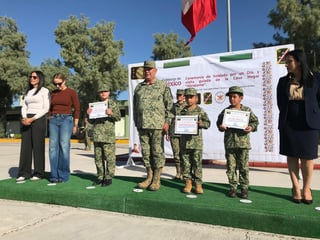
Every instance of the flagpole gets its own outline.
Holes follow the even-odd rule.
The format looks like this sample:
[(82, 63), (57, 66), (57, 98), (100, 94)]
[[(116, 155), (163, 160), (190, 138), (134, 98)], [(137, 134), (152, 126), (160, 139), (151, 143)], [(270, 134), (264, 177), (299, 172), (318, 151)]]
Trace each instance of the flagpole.
[(231, 52), (232, 51), (232, 47), (231, 32), (231, 26), (230, 11), (230, 0), (227, 0), (227, 37), (228, 41), (227, 39), (228, 43), (228, 52)]

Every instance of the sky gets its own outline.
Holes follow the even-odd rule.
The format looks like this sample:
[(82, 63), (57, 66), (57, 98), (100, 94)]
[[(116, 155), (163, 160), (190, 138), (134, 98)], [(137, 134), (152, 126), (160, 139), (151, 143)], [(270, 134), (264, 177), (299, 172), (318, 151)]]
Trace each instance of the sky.
[[(60, 46), (55, 43), (54, 31), (61, 20), (67, 20), (71, 16), (79, 17), (83, 15), (90, 19), (90, 27), (104, 20), (115, 23), (114, 40), (122, 40), (124, 44), (124, 55), (120, 57), (120, 62), (125, 65), (133, 63), (139, 63), (151, 58), (154, 42), (153, 33), (168, 33), (173, 32), (186, 41), (190, 38), (190, 34), (181, 22), (181, 10), (182, 0), (63, 0), (1, 0), (0, 16), (10, 17), (16, 21), (19, 31), (27, 36), (27, 49), (30, 53), (30, 64), (37, 67), (46, 59), (51, 58), (55, 59), (60, 58)], [(274, 43), (272, 36), (277, 32), (269, 23), (268, 13), (277, 5), (277, 0), (230, 0), (231, 37), (232, 51), (251, 49), (254, 42)], [(217, 0), (217, 19), (199, 32), (190, 44), (192, 52), (194, 56), (228, 52), (227, 25), (227, 0)]]

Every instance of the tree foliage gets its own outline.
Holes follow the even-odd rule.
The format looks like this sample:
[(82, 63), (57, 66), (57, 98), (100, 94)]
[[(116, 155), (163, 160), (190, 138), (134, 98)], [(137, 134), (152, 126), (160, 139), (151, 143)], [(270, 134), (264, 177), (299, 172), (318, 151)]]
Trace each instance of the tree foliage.
[(27, 83), (27, 77), (30, 70), (30, 66), (28, 60), (29, 56), (29, 52), (25, 50), (27, 42), (26, 41), (26, 36), (23, 34), (18, 32), (18, 28), (16, 23), (13, 19), (5, 17), (0, 17), (0, 81), (4, 82), (1, 84), (7, 84), (12, 93), (15, 94), (24, 93)]
[(277, 32), (273, 37), (278, 44), (286, 44), (291, 43), (295, 44), (295, 48), (303, 49), (307, 55), (310, 68), (314, 70), (319, 70), (320, 44), (320, 0), (278, 0), (276, 8), (272, 9), (268, 15), (270, 19), (269, 24), (273, 26), (283, 33)]
[(178, 58), (188, 57), (192, 56), (191, 47), (185, 45), (185, 41), (182, 39), (178, 39), (178, 35), (173, 33), (173, 32), (168, 33), (170, 34), (158, 33), (154, 34), (153, 36), (155, 40), (152, 59), (157, 60), (164, 60)]
[(94, 27), (89, 27), (90, 20), (84, 16), (80, 18), (72, 16), (67, 20), (61, 21), (55, 31), (56, 41), (61, 47), (60, 53), (66, 66), (70, 68), (73, 75), (71, 80), (73, 87), (77, 90), (84, 110), (88, 103), (96, 100), (97, 94), (97, 88), (99, 83), (107, 83), (111, 85), (112, 94), (117, 95), (123, 90), (127, 89), (127, 70), (124, 66), (120, 64), (119, 58), (123, 53), (123, 41), (115, 41), (113, 33), (115, 25), (112, 21), (108, 23), (104, 21), (97, 23)]
[(30, 70), (30, 66), (28, 61), (29, 53), (25, 50), (26, 46), (26, 36), (18, 31), (18, 28), (16, 23), (13, 19), (5, 17), (0, 17), (0, 136), (3, 136), (4, 134), (5, 113), (6, 109), (11, 107), (13, 97), (17, 94), (21, 94), (25, 92), (28, 80), (27, 78)]

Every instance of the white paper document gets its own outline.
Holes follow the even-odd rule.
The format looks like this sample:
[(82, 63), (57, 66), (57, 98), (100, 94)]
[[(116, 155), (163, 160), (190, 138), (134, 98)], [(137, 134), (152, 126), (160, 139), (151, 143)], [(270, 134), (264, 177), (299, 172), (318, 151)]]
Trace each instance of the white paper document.
[(222, 125), (226, 126), (230, 128), (245, 129), (248, 125), (250, 116), (250, 112), (246, 111), (234, 110), (230, 109), (226, 109), (225, 111)]
[(184, 115), (180, 116), (176, 116), (175, 121), (175, 134), (184, 134), (197, 135), (198, 133), (198, 115)]
[(90, 103), (89, 106), (92, 110), (92, 111), (89, 116), (89, 119), (93, 119), (100, 118), (108, 117), (108, 115), (106, 113), (106, 109), (108, 108), (108, 104), (104, 102), (93, 102), (95, 103)]

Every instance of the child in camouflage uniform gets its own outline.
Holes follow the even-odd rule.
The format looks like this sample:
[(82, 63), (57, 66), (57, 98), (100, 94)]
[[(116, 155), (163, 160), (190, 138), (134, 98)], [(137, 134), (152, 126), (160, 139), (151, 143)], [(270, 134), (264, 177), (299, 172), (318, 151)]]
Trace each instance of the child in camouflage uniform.
[(185, 97), (187, 105), (181, 112), (181, 115), (196, 115), (198, 118), (198, 135), (184, 134), (181, 135), (181, 155), (183, 162), (183, 178), (185, 181), (185, 187), (182, 191), (186, 193), (190, 193), (192, 189), (192, 182), (196, 183), (195, 184), (195, 194), (203, 194), (202, 181), (202, 160), (203, 144), (202, 129), (208, 129), (211, 123), (209, 118), (206, 112), (201, 108), (197, 105), (198, 98), (196, 89), (192, 88), (186, 88), (185, 91)]
[[(224, 137), (225, 155), (227, 162), (227, 175), (230, 187), (229, 196), (233, 198), (237, 196), (237, 188), (238, 184), (237, 171), (237, 167), (239, 170), (239, 182), (241, 190), (240, 198), (248, 198), (249, 174), (249, 166), (248, 162), (249, 158), (249, 151), (251, 148), (250, 141), (250, 137), (249, 133), (253, 131), (257, 131), (258, 123), (259, 125), (258, 119), (249, 107), (242, 105), (241, 102), (243, 98), (243, 89), (237, 86), (232, 86), (234, 87), (230, 87), (228, 93), (225, 95), (229, 97), (230, 105), (221, 112), (218, 117), (216, 124), (220, 132), (224, 132)], [(229, 109), (242, 111), (246, 111), (250, 113), (248, 126), (245, 129), (229, 128), (223, 124), (224, 113), (226, 109)]]
[[(95, 163), (97, 170), (97, 181), (92, 184), (95, 185), (108, 186), (112, 184), (112, 179), (115, 173), (116, 158), (115, 147), (115, 122), (120, 120), (121, 116), (119, 108), (116, 102), (110, 99), (109, 100), (110, 91), (111, 87), (106, 84), (102, 84), (98, 89), (99, 96), (101, 101), (107, 105), (106, 113), (107, 117), (98, 118), (94, 119), (89, 119), (89, 123), (92, 124), (93, 137), (95, 158)], [(87, 111), (89, 116), (93, 109), (89, 107)]]
[[(178, 179), (182, 179), (182, 170), (181, 172), (182, 166), (182, 161), (180, 155), (181, 155), (180, 150), (181, 135), (179, 135), (175, 134), (175, 120), (173, 119), (170, 126), (169, 131), (169, 136), (168, 141), (170, 138), (170, 142), (173, 154), (174, 160), (176, 167), (176, 174), (175, 178)], [(186, 106), (184, 94), (184, 89), (177, 89), (176, 96), (177, 101), (173, 104), (172, 113), (175, 116), (180, 115), (181, 110)]]
[(84, 134), (84, 138), (85, 150), (87, 151), (91, 151), (91, 137), (92, 127), (90, 123), (89, 124), (87, 116), (84, 120), (84, 128), (82, 130)]

